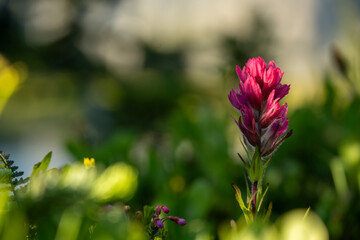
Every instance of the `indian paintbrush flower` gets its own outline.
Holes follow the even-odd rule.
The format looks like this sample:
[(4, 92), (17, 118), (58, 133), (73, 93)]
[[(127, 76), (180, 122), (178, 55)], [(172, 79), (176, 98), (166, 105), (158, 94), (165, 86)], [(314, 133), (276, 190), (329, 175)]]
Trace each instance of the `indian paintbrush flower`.
[(285, 84), (280, 84), (283, 74), (273, 61), (270, 61), (268, 66), (261, 57), (249, 59), (242, 71), (238, 65), (236, 71), (240, 80), (239, 88), (230, 91), (228, 96), (231, 103), (241, 114), (238, 121), (234, 120), (243, 134), (244, 140), (248, 148), (259, 148), (260, 157), (265, 157), (270, 156), (279, 145), (284, 140), (291, 134), (292, 131), (283, 137), (288, 128), (289, 121), (286, 117), (287, 111), (287, 103), (280, 106), (279, 101), (289, 93), (290, 86)]
[[(286, 103), (280, 105), (279, 101), (289, 93), (290, 85), (280, 83), (284, 73), (275, 65), (274, 61), (270, 61), (268, 65), (261, 57), (249, 59), (242, 69), (236, 65), (236, 71), (240, 80), (239, 87), (230, 91), (228, 97), (232, 105), (239, 111), (240, 115), (238, 121), (234, 119), (240, 130), (243, 136), (246, 150), (249, 158), (247, 162), (239, 153), (239, 155), (245, 166), (252, 184), (251, 206), (249, 208), (255, 217), (257, 209), (257, 194), (258, 184), (262, 179), (269, 160), (264, 165), (262, 160), (268, 157), (271, 157), (274, 152), (281, 143), (292, 134), (292, 129), (287, 133), (289, 121), (286, 117), (288, 108)], [(237, 194), (240, 192), (236, 188)]]

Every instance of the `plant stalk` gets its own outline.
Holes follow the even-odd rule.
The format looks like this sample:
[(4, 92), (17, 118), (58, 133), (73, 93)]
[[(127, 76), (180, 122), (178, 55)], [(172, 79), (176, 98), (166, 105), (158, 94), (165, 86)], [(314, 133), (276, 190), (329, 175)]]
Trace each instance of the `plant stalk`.
[(252, 184), (252, 193), (251, 210), (254, 218), (255, 220), (256, 214), (256, 206), (257, 196), (258, 182), (256, 181), (255, 180)]

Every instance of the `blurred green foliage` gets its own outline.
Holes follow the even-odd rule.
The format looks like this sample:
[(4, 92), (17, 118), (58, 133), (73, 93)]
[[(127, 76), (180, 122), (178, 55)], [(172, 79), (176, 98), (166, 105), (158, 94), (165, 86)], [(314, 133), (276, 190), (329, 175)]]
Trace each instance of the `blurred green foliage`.
[[(213, 89), (202, 89), (192, 85), (185, 68), (185, 49), (178, 49), (165, 51), (144, 43), (140, 44), (145, 57), (139, 72), (114, 74), (108, 72), (104, 66), (86, 57), (75, 45), (81, 30), (75, 21), (67, 35), (57, 41), (44, 46), (29, 46), (19, 25), (9, 9), (7, 0), (0, 7), (0, 27), (2, 35), (0, 39), (0, 52), (11, 62), (21, 61), (29, 70), (27, 81), (20, 86), (6, 106), (0, 120), (1, 138), (6, 140), (12, 137), (12, 130), (24, 131), (32, 122), (53, 120), (72, 123), (73, 131), (65, 145), (76, 163), (64, 167), (34, 174), (25, 190), (18, 189), (17, 201), (13, 202), (14, 194), (0, 194), (0, 239), (7, 239), (81, 239), (142, 239), (146, 230), (135, 212), (142, 211), (144, 205), (167, 205), (171, 210), (171, 214), (185, 218), (189, 224), (181, 228), (175, 224), (166, 223), (169, 239), (236, 239), (240, 238), (260, 239), (264, 236), (274, 239), (288, 239), (286, 229), (297, 231), (305, 228), (320, 235), (319, 239), (326, 239), (328, 233), (331, 239), (354, 239), (360, 235), (359, 223), (360, 161), (360, 129), (358, 125), (360, 117), (360, 66), (345, 60), (338, 51), (335, 55), (338, 72), (325, 72), (321, 87), (325, 95), (289, 113), (290, 127), (295, 132), (276, 152), (266, 172), (264, 182), (271, 184), (263, 204), (273, 203), (272, 213), (269, 225), (259, 230), (257, 226), (247, 229), (230, 183), (236, 183), (244, 193), (244, 169), (237, 158), (235, 138), (241, 135), (230, 119), (231, 108), (226, 98), (227, 92), (237, 84), (234, 64), (242, 65), (250, 57), (260, 55), (270, 58), (273, 38), (265, 20), (257, 17), (249, 36), (224, 37), (222, 46), (227, 58), (222, 69), (223, 81)], [(309, 214), (310, 223), (298, 223), (304, 214), (284, 215), (287, 211), (310, 206), (320, 219), (314, 214)], [(86, 169), (80, 162), (85, 157), (95, 157), (97, 168)], [(1, 167), (1, 181), (14, 177), (8, 169)], [(47, 169), (46, 158), (34, 170)], [(238, 221), (238, 229), (230, 229), (230, 219)], [(125, 213), (124, 204), (131, 206), (131, 214)], [(4, 85), (1, 78), (1, 91)]]
[[(0, 233), (1, 239), (26, 239), (52, 239), (144, 239), (145, 235), (143, 229), (141, 219), (137, 220), (126, 213), (123, 204), (119, 202), (131, 198), (137, 186), (137, 171), (125, 163), (116, 163), (103, 170), (95, 167), (87, 168), (81, 164), (74, 164), (58, 169), (47, 170), (51, 157), (49, 152), (42, 161), (35, 165), (29, 181), (25, 186), (10, 189), (12, 193), (3, 188), (0, 197)], [(1, 185), (13, 185), (12, 181), (2, 180)], [(3, 177), (5, 172), (3, 167), (0, 172)], [(114, 205), (105, 205), (110, 202)], [(16, 173), (11, 170), (11, 174)]]

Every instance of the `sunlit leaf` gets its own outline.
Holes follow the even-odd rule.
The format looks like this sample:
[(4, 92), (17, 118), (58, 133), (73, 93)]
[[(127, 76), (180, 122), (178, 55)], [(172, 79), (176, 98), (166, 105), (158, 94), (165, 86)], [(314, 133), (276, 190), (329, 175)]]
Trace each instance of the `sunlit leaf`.
[(309, 207), (305, 213), (303, 219), (307, 219), (306, 218), (311, 208), (310, 205)]
[(232, 187), (233, 187), (235, 191), (235, 195), (236, 199), (239, 204), (240, 207), (244, 214), (246, 222), (249, 223), (252, 221), (252, 217), (251, 212), (249, 207), (246, 207), (243, 201), (241, 194), (241, 192), (237, 185), (233, 184), (232, 183)]
[(40, 173), (41, 172), (45, 172), (47, 169), (50, 163), (52, 155), (52, 154), (51, 150), (43, 159), (41, 162), (37, 163), (33, 166), (33, 170), (31, 174), (31, 178), (32, 177)]
[(127, 164), (122, 163), (118, 163), (109, 167), (96, 179), (92, 188), (91, 196), (96, 199), (100, 201), (108, 201), (114, 199), (121, 199), (125, 200), (131, 197), (135, 191), (137, 187), (137, 179), (138, 175), (135, 169)]

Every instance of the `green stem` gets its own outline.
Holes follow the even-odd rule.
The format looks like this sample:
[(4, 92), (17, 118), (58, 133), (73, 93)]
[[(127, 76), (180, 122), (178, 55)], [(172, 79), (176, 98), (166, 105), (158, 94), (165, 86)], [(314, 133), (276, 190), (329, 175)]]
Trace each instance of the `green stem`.
[(257, 196), (258, 182), (256, 181), (252, 183), (252, 194), (251, 209), (253, 216), (254, 220), (256, 216), (256, 203), (257, 199), (256, 198)]

